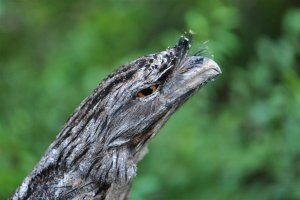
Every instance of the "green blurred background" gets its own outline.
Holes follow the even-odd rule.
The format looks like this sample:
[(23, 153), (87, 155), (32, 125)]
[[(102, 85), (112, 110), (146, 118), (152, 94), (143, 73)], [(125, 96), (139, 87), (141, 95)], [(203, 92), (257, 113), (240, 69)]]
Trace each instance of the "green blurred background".
[(175, 114), (150, 145), (150, 152), (139, 165), (138, 174), (134, 181), (130, 199), (191, 199), (220, 200), (225, 199), (248, 200), (291, 200), (300, 199), (300, 58), (300, 2), (296, 0), (186, 0), (96, 1), (75, 0), (53, 1), (0, 0), (0, 199), (8, 198), (24, 178), (32, 169), (61, 128), (70, 114), (101, 80), (120, 65), (145, 54), (160, 51), (175, 44), (182, 32), (191, 29), (196, 33), (194, 40), (194, 50), (204, 41), (221, 67), (223, 74), (200, 91)]

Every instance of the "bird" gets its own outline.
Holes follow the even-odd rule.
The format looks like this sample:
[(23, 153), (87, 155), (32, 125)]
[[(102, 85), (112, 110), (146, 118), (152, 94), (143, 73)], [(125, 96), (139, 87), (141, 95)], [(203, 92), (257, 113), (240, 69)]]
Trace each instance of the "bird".
[(172, 114), (198, 90), (217, 76), (221, 74), (221, 69), (213, 59), (200, 54), (189, 55), (193, 36), (193, 32), (185, 32), (179, 39), (176, 45), (159, 52), (143, 56), (121, 66), (101, 82), (87, 98), (83, 100), (77, 109), (72, 114), (40, 160), (29, 175), (23, 181), (11, 198), (12, 200), (37, 199), (100, 199), (122, 200), (128, 199), (131, 183), (136, 174), (137, 164), (147, 152), (147, 146), (150, 140), (156, 135)]

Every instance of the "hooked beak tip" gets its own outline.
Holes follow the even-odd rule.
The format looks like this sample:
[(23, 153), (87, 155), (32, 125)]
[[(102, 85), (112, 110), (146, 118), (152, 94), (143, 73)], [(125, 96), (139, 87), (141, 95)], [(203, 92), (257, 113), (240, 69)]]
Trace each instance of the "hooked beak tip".
[(208, 69), (213, 69), (211, 70), (215, 71), (216, 75), (222, 74), (221, 68), (219, 66), (214, 60), (210, 59), (206, 59), (205, 63), (206, 62), (205, 66), (206, 65)]

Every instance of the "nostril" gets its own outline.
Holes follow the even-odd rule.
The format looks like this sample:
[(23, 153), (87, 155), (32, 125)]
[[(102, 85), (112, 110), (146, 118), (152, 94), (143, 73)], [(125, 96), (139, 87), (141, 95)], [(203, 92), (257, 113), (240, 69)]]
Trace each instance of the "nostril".
[(204, 58), (203, 57), (199, 57), (195, 59), (195, 64), (203, 64)]

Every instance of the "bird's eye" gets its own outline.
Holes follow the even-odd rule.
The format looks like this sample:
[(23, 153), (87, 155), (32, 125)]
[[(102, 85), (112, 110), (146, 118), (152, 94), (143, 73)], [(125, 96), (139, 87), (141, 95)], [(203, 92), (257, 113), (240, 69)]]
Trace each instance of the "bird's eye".
[(157, 90), (158, 86), (158, 84), (153, 84), (152, 86), (144, 89), (140, 91), (135, 95), (138, 97), (144, 97), (152, 94)]

